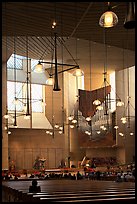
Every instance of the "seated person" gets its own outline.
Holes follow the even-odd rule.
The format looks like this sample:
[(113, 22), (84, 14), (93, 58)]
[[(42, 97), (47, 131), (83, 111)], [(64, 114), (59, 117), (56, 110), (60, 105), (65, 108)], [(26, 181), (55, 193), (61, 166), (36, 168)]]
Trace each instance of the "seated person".
[(32, 182), (32, 186), (29, 187), (29, 192), (31, 193), (33, 193), (36, 192), (34, 193), (41, 192), (41, 187), (39, 186), (37, 186), (37, 180), (33, 180)]

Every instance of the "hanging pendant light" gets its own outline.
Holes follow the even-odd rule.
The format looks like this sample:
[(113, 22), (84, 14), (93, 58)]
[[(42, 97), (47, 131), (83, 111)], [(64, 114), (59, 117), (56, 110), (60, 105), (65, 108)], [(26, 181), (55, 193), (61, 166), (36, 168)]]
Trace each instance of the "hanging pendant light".
[(37, 65), (35, 67), (34, 72), (39, 73), (43, 73), (44, 72), (43, 67), (43, 66), (40, 61), (39, 61)]
[(73, 76), (75, 76), (80, 77), (84, 75), (84, 73), (79, 67), (73, 72)]
[(135, 4), (134, 6), (135, 2), (127, 2), (127, 11), (124, 23), (124, 28), (128, 29), (132, 29), (135, 28)]
[(110, 2), (108, 2), (108, 10), (104, 13), (102, 14), (99, 21), (99, 25), (102, 27), (108, 28), (113, 27), (118, 23), (118, 19), (117, 15), (113, 12), (112, 11), (110, 6)]
[(54, 80), (52, 76), (50, 75), (48, 79), (46, 80), (46, 84), (49, 85), (53, 85), (54, 84)]

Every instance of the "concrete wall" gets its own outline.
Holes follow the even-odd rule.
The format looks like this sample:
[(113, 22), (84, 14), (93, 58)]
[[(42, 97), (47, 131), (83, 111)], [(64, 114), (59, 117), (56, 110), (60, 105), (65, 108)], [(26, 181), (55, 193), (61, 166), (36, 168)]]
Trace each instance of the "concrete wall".
[[(123, 107), (117, 107), (117, 123), (119, 127), (117, 131), (117, 145), (119, 148), (119, 150), (117, 152), (117, 156), (120, 160), (121, 157), (121, 162), (124, 163), (128, 163), (133, 161), (133, 157), (135, 156), (135, 67), (130, 67), (130, 68), (122, 70), (118, 72), (116, 72), (116, 91), (118, 95), (124, 103), (126, 105)], [(127, 116), (128, 120), (129, 119), (127, 123), (123, 124), (122, 122), (121, 124), (121, 117), (124, 117), (122, 116)], [(124, 135), (122, 138), (119, 134), (121, 131)], [(130, 97), (129, 102), (128, 104), (128, 96)], [(133, 133), (133, 135), (130, 135), (130, 133)]]
[(39, 156), (41, 158), (45, 158), (46, 160), (46, 168), (57, 168), (60, 164), (61, 161), (64, 156), (64, 136), (56, 133), (53, 139), (53, 136), (49, 135), (46, 134), (45, 130), (31, 129), (13, 129), (11, 135), (9, 135), (9, 151), (10, 161), (14, 160), (15, 161), (15, 165), (17, 169), (32, 169), (34, 164), (35, 159)]

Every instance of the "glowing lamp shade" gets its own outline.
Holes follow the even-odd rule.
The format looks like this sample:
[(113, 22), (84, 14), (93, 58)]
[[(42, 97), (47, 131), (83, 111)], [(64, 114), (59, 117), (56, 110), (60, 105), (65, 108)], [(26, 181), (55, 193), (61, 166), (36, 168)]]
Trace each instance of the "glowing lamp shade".
[(73, 76), (75, 76), (79, 77), (84, 75), (84, 72), (79, 68), (78, 68), (73, 72)]
[(9, 117), (9, 115), (7, 114), (3, 116), (5, 117), (3, 118), (8, 119)]
[(120, 101), (118, 101), (117, 104), (118, 107), (120, 107), (124, 105), (124, 102)]
[(100, 105), (101, 104), (100, 100), (96, 99), (94, 102), (93, 100), (93, 104), (96, 105)]
[(54, 84), (54, 80), (51, 75), (47, 80), (46, 83), (48, 85), (53, 85)]
[(38, 73), (42, 73), (44, 70), (43, 71), (43, 66), (40, 61), (35, 67), (34, 72)]
[(100, 16), (99, 24), (102, 28), (103, 27), (107, 28), (115, 26), (118, 22), (118, 18), (116, 14), (114, 12), (110, 11), (105, 11), (107, 12), (103, 13), (101, 17)]

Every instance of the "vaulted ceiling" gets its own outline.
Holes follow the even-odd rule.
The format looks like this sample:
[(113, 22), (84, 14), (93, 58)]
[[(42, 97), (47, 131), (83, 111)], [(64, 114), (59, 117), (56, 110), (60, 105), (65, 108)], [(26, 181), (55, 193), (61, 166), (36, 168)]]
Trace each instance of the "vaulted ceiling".
[[(127, 2), (111, 2), (112, 9), (117, 14), (119, 21), (115, 27), (106, 29), (99, 26), (99, 19), (103, 12), (107, 10), (107, 2), (2, 2), (2, 41), (3, 45), (2, 56), (2, 60), (5, 61), (15, 50), (15, 41), (16, 43), (16, 54), (22, 55), (26, 55), (26, 42), (28, 42), (28, 53), (29, 57), (39, 60), (41, 58), (48, 60), (52, 49), (54, 48), (52, 38), (55, 31), (59, 37), (61, 37), (62, 41), (69, 49), (72, 55), (85, 67), (85, 72), (88, 65), (89, 67), (89, 54), (92, 62), (92, 72), (99, 72), (104, 63), (104, 35), (108, 47), (109, 69), (113, 70), (122, 69), (123, 67), (123, 53), (126, 52), (125, 58), (126, 58), (126, 66), (133, 66), (135, 59), (135, 29), (125, 29), (123, 25), (125, 19), (127, 7)], [(63, 57), (61, 55), (61, 46), (60, 46), (59, 55), (61, 60), (62, 58), (66, 62), (72, 63), (72, 58), (64, 52)], [(51, 27), (54, 19), (57, 23), (56, 29), (52, 29)], [(58, 46), (60, 43), (58, 40)]]

